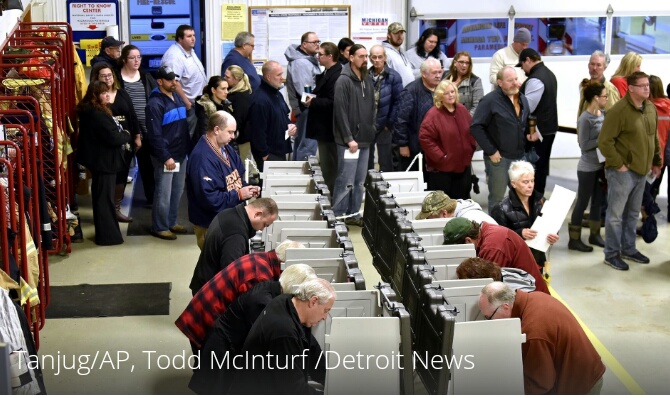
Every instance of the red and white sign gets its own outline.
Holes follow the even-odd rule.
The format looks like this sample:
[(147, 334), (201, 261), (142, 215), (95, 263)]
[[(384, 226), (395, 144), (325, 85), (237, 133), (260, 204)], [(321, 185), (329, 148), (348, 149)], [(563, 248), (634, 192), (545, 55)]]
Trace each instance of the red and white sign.
[(70, 22), (73, 31), (104, 31), (107, 26), (117, 25), (117, 4), (113, 3), (105, 3), (87, 2), (85, 3), (71, 3), (69, 9)]

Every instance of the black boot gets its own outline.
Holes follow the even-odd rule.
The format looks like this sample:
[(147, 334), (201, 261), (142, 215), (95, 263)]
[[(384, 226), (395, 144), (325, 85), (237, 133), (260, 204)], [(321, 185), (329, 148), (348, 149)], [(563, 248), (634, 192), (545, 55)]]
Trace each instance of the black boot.
[(570, 250), (574, 250), (582, 252), (589, 252), (594, 251), (592, 247), (585, 244), (581, 241), (581, 233), (582, 225), (575, 225), (569, 224), (569, 240), (568, 247)]
[(603, 239), (600, 234), (601, 222), (600, 220), (590, 220), (590, 233), (588, 241), (590, 244), (601, 247), (605, 248), (605, 243)]
[(125, 184), (116, 184), (115, 189), (115, 201), (116, 217), (117, 221), (124, 223), (128, 223), (134, 221), (131, 217), (123, 215), (120, 210), (123, 197), (125, 189)]

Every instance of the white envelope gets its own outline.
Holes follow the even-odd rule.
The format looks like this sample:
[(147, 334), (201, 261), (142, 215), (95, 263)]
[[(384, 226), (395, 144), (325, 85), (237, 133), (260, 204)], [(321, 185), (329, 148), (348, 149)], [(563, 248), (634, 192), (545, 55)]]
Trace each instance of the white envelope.
[(349, 159), (358, 159), (359, 157), (360, 152), (358, 149), (357, 151), (353, 153), (347, 149), (348, 150), (345, 150), (343, 158), (346, 160)]
[(175, 169), (171, 170), (168, 170), (164, 164), (164, 172), (169, 173), (176, 173), (180, 171), (180, 162), (179, 164), (178, 162), (174, 164), (176, 165)]

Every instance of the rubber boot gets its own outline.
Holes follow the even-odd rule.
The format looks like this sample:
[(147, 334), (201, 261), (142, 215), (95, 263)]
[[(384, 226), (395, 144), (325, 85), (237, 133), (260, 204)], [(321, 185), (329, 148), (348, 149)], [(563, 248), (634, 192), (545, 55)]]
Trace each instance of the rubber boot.
[(116, 184), (115, 189), (115, 201), (116, 217), (117, 221), (124, 223), (128, 223), (134, 220), (130, 217), (126, 216), (121, 213), (121, 205), (124, 194), (125, 188), (125, 184)]
[(600, 220), (590, 220), (590, 233), (588, 241), (590, 244), (601, 247), (605, 248), (605, 243), (603, 239), (600, 234), (601, 222)]
[(575, 225), (569, 224), (569, 238), (568, 247), (570, 250), (574, 250), (582, 252), (589, 252), (593, 251), (593, 247), (589, 246), (585, 244), (581, 241), (581, 233), (582, 225)]

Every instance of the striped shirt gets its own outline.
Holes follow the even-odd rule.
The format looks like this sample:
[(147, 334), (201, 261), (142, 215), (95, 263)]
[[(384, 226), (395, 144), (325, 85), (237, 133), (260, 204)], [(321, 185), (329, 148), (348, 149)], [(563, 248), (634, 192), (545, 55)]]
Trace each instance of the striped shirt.
[(142, 134), (143, 136), (146, 132), (146, 120), (145, 109), (147, 102), (146, 98), (146, 94), (144, 86), (141, 80), (135, 82), (131, 82), (125, 81), (124, 86), (125, 91), (129, 94), (137, 116), (140, 126)]

